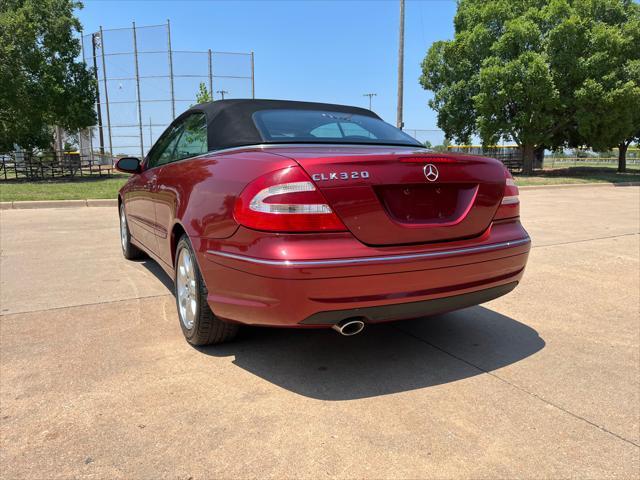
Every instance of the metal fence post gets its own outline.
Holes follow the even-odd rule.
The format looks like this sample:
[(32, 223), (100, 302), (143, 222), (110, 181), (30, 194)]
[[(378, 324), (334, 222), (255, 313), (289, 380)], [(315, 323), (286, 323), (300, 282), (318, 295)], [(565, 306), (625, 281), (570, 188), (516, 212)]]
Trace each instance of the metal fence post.
[(136, 82), (137, 98), (138, 116), (138, 120), (140, 143), (140, 149), (141, 159), (144, 158), (144, 142), (143, 138), (142, 115), (141, 103), (140, 82), (137, 41), (136, 30), (135, 22), (132, 22), (134, 49), (135, 71)]
[(172, 115), (172, 119), (175, 119), (176, 114), (175, 111), (175, 103), (174, 80), (173, 65), (172, 52), (171, 39), (170, 22), (167, 18), (167, 29), (168, 51), (169, 72), (170, 82), (170, 91), (171, 99)]
[[(84, 143), (82, 137), (83, 137), (82, 132), (82, 130), (78, 130), (78, 141), (80, 153), (80, 158), (82, 159), (83, 152), (84, 148)], [(85, 58), (84, 47), (84, 37), (82, 29), (80, 31), (80, 37), (81, 51), (82, 61), (86, 64)]]
[(208, 51), (208, 71), (209, 89), (209, 93), (212, 100), (213, 100), (213, 71), (212, 56), (212, 52), (210, 48)]
[[(92, 127), (87, 127), (86, 129), (89, 133), (89, 161), (93, 160), (93, 132)], [(85, 56), (84, 47), (84, 37), (86, 36), (80, 33), (80, 49), (82, 52), (82, 61), (86, 66), (87, 60)], [(82, 133), (79, 134), (80, 138), (82, 138)], [(80, 146), (81, 151), (83, 146)]]
[(99, 27), (100, 35), (100, 43), (103, 74), (104, 90), (105, 108), (107, 119), (107, 126), (109, 142), (109, 152), (113, 158), (113, 153), (112, 134), (110, 118), (109, 102), (106, 70), (105, 51), (103, 30), (102, 26)]
[[(92, 143), (93, 132), (92, 127), (87, 127), (86, 129), (89, 133), (89, 161), (92, 161), (93, 155), (93, 141)], [(84, 44), (85, 42), (85, 36), (81, 34), (81, 49), (83, 62), (86, 66), (86, 60)], [(82, 136), (82, 134), (80, 134), (80, 139)]]
[(251, 74), (252, 94), (252, 98), (255, 98), (255, 82), (254, 63), (254, 53), (255, 52), (251, 51)]
[(98, 125), (99, 147), (100, 154), (104, 156), (104, 130), (102, 120), (102, 107), (100, 97), (99, 76), (98, 78), (97, 64), (96, 41), (96, 33), (91, 33), (92, 51), (93, 65), (94, 71), (94, 75), (96, 82), (96, 101), (97, 119)]

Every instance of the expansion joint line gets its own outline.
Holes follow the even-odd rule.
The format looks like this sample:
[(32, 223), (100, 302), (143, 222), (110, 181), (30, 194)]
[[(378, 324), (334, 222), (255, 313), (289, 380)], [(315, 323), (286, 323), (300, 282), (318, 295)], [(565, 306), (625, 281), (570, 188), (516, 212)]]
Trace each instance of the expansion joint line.
[(636, 447), (640, 448), (639, 444), (605, 428), (605, 427), (597, 424), (554, 403), (544, 398), (539, 395), (511, 382), (510, 381), (467, 360), (444, 349), (420, 337), (397, 326), (393, 327), (410, 337), (416, 340), (426, 344), (445, 354), (462, 362), (469, 366), (482, 372), (526, 394), (539, 400), (547, 405), (557, 409), (602, 431)]

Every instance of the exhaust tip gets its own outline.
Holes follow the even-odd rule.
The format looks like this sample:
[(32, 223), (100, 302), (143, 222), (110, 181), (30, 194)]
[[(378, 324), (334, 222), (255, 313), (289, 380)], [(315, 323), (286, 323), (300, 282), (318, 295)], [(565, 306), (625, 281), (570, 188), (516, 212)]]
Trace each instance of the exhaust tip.
[(365, 324), (363, 320), (359, 318), (352, 318), (350, 319), (346, 319), (332, 326), (332, 328), (342, 335), (345, 336), (352, 336), (362, 332), (365, 326)]

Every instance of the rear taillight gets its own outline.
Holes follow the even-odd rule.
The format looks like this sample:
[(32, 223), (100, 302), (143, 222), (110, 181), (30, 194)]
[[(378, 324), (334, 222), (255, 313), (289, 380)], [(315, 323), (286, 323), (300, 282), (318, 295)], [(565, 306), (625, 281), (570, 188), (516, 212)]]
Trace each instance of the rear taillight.
[(503, 198), (494, 218), (495, 220), (517, 217), (519, 216), (520, 212), (519, 192), (514, 180), (510, 173), (505, 168), (505, 174), (506, 180), (504, 190)]
[(294, 166), (268, 173), (260, 177), (248, 184), (237, 199), (234, 208), (234, 217), (238, 223), (252, 229), (282, 232), (301, 232), (342, 231), (346, 230), (345, 226), (329, 206), (323, 196), (316, 188), (313, 182), (300, 167)]

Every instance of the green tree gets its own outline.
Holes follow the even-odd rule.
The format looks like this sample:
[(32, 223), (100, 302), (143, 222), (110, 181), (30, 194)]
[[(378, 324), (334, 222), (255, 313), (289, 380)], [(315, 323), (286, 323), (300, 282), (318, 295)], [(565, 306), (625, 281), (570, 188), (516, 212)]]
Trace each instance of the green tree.
[[(448, 137), (467, 144), (474, 133), (480, 136), (484, 144), (493, 144), (500, 140), (515, 141), (523, 150), (525, 174), (532, 173), (535, 154), (547, 148), (593, 144), (588, 139), (589, 130), (576, 117), (585, 97), (578, 92), (589, 77), (589, 63), (585, 61), (592, 49), (594, 33), (598, 28), (619, 28), (624, 22), (624, 13), (632, 2), (623, 0), (460, 0), (454, 21), (455, 33), (453, 40), (433, 43), (423, 62), (420, 81), (423, 87), (435, 93), (429, 105), (438, 112), (438, 124)], [(604, 40), (599, 43), (598, 55), (606, 54), (610, 45)], [(633, 64), (626, 68), (632, 72)], [(624, 63), (617, 63), (620, 70)]]
[(587, 45), (587, 52), (583, 60), (586, 78), (582, 86), (576, 90), (576, 122), (579, 132), (585, 139), (585, 143), (591, 146), (598, 151), (607, 150), (614, 146), (618, 146), (618, 172), (626, 172), (626, 153), (630, 144), (640, 138), (640, 6), (634, 3), (623, 3), (608, 11), (610, 19), (609, 23), (595, 22), (590, 30)]
[(71, 132), (95, 124), (94, 106), (96, 87), (92, 73), (83, 62), (79, 62), (80, 44), (77, 34), (82, 28), (74, 13), (74, 8), (81, 8), (81, 3), (71, 0), (1, 0), (0, 5), (0, 100), (0, 150), (12, 150), (15, 143), (24, 148), (48, 148), (52, 141), (52, 126), (57, 125)]
[(214, 101), (213, 100), (211, 93), (207, 88), (204, 82), (199, 83), (199, 90), (197, 94), (196, 95), (196, 100), (197, 104), (202, 103)]

